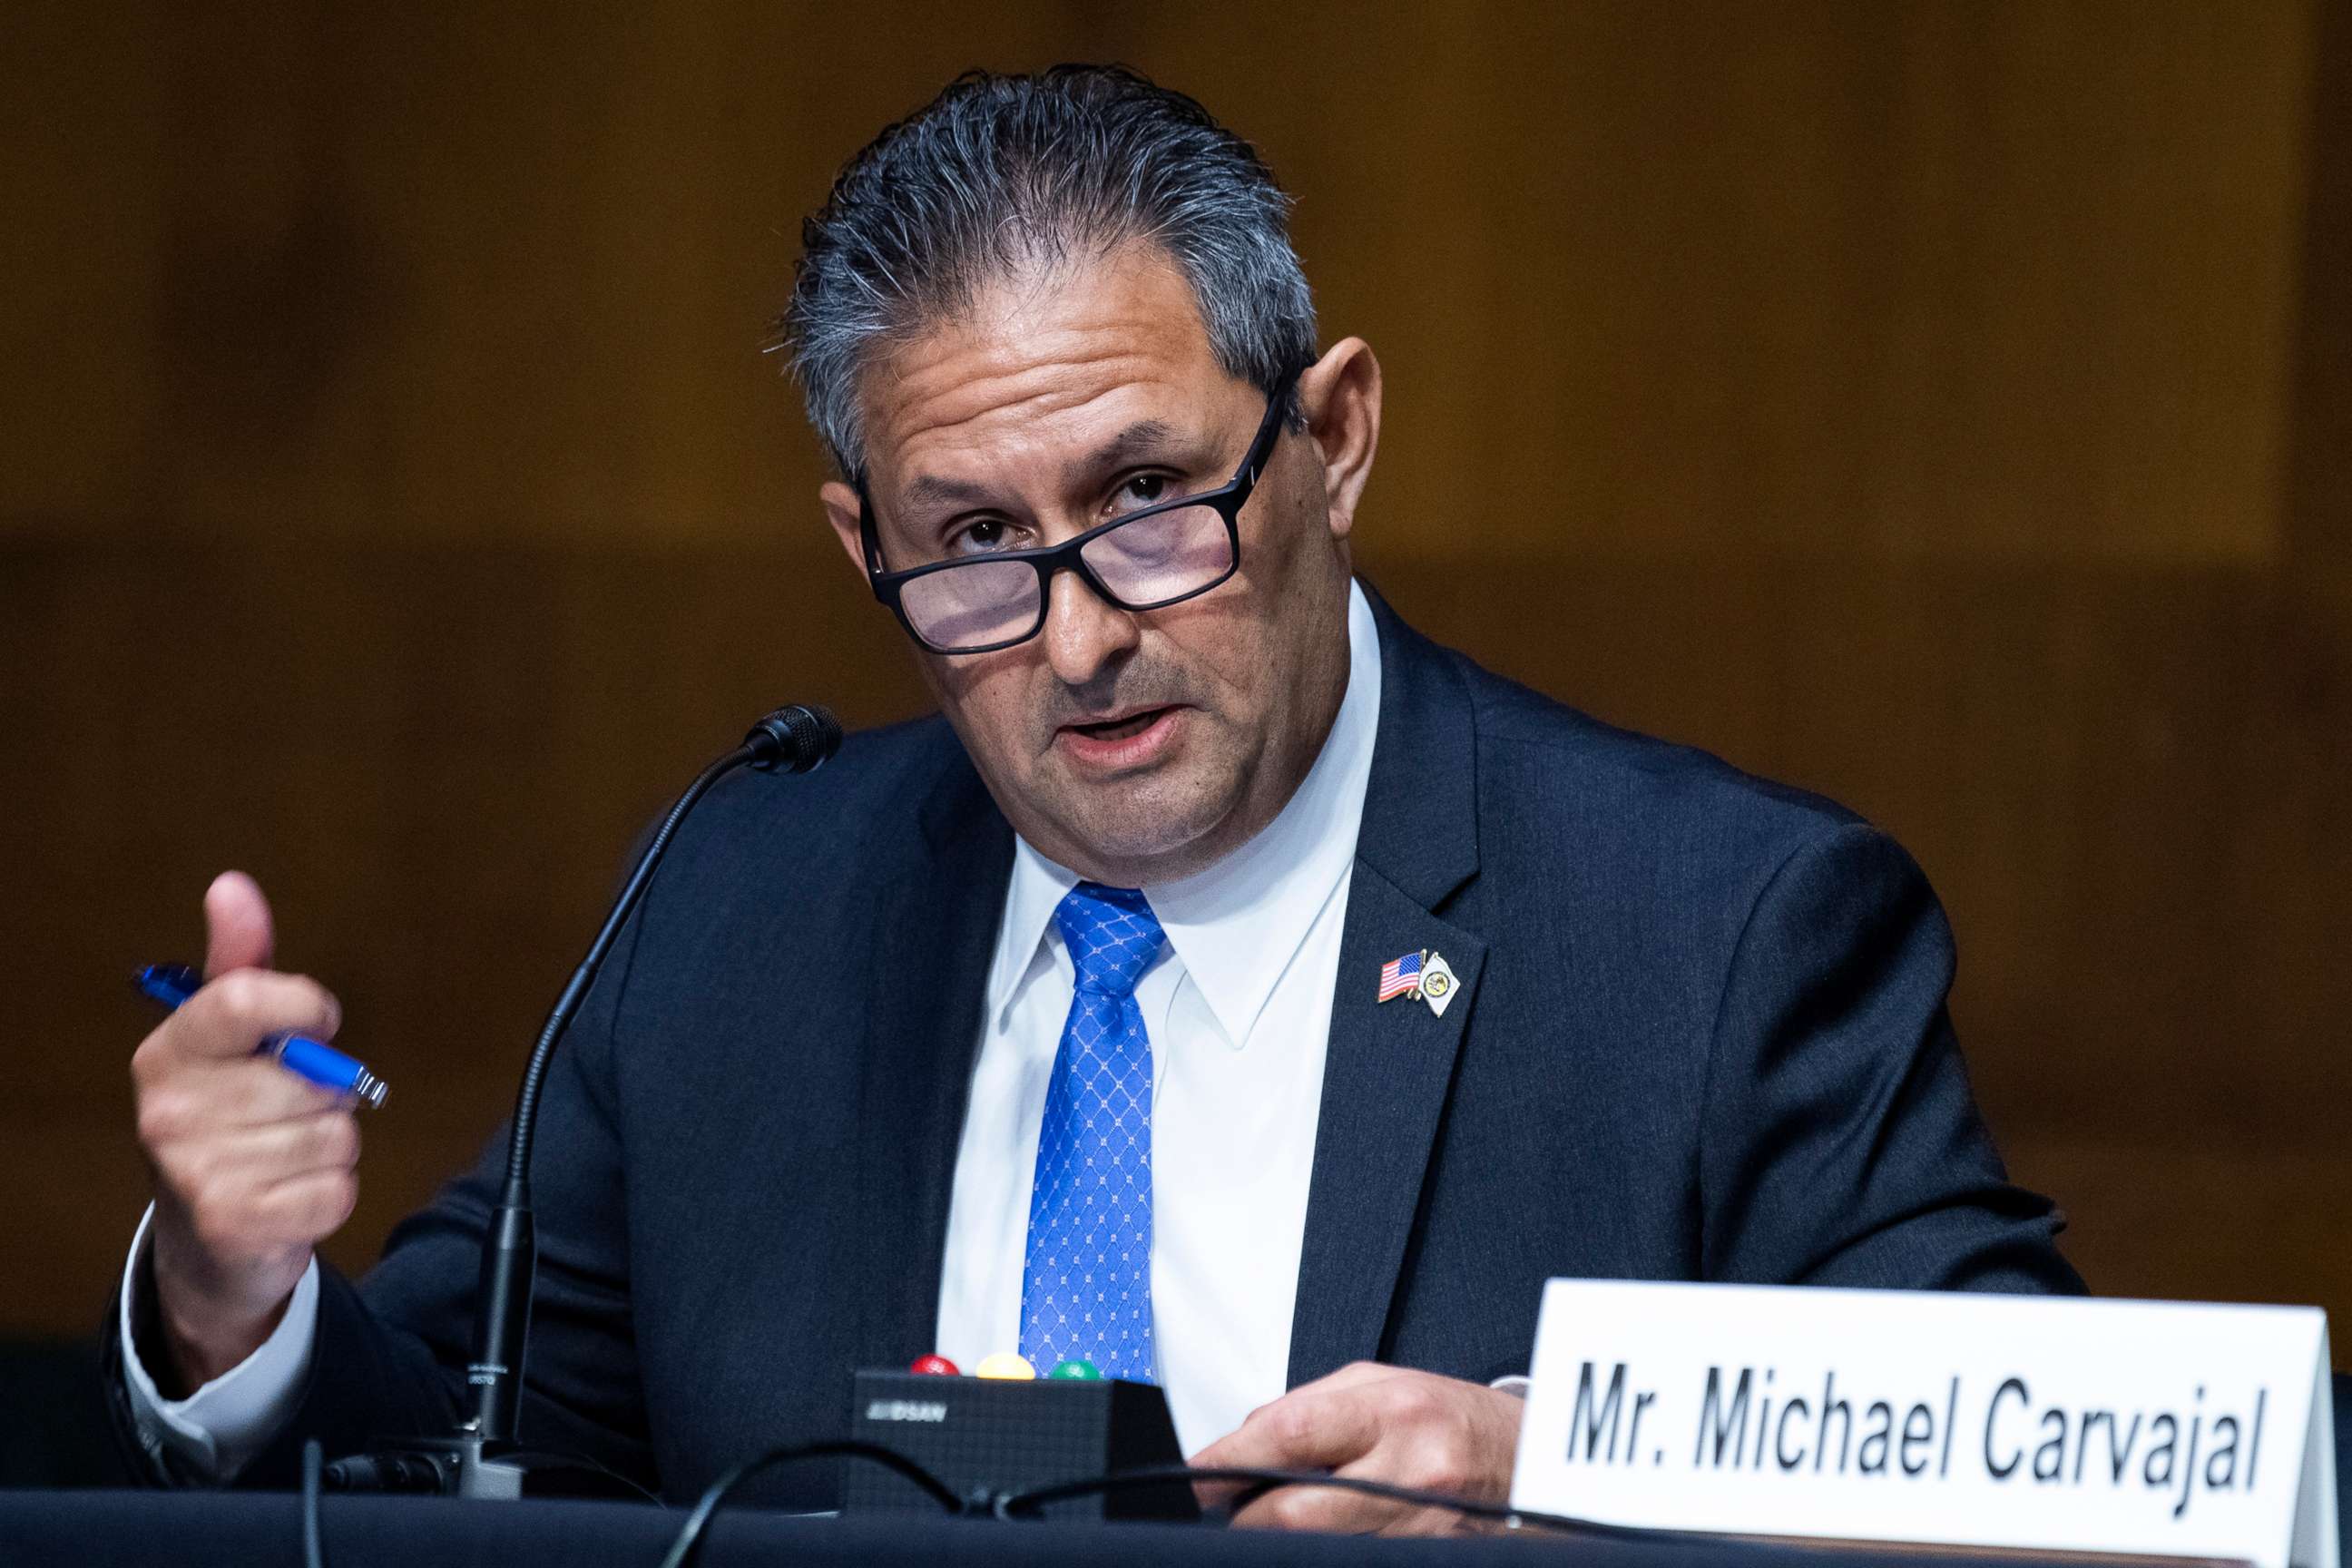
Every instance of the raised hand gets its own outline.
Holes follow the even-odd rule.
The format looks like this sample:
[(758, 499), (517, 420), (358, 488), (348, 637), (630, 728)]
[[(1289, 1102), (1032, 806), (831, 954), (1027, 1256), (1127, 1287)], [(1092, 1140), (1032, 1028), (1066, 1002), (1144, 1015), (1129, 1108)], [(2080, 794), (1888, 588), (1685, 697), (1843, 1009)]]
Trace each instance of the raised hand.
[(337, 1000), (314, 980), (271, 972), (272, 930), (269, 906), (250, 877), (230, 871), (215, 879), (204, 898), (207, 930), (206, 984), (143, 1040), (131, 1059), (140, 1141), (152, 1169), (156, 1207), (152, 1232), (153, 1283), (171, 1366), (150, 1368), (167, 1397), (184, 1394), (236, 1366), (268, 1339), (309, 1265), (314, 1246), (345, 1222), (356, 1203), (360, 1134), (351, 1101), (305, 1080), (256, 1052), (267, 1037), (287, 1030), (327, 1040), (341, 1022)]

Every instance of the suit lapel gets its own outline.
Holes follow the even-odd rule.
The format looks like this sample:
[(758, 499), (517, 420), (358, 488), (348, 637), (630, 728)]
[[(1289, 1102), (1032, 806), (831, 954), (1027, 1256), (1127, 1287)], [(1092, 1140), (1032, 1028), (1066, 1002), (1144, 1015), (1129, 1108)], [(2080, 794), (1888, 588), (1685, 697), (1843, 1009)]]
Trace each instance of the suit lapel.
[[(1439, 651), (1407, 628), (1373, 595), (1382, 649), (1382, 707), (1343, 929), (1294, 1318), (1288, 1377), (1294, 1387), (1352, 1361), (1379, 1355), (1461, 1045), (1475, 1005), (1487, 944), (1437, 913), (1478, 868), (1475, 733), (1465, 685)], [(1461, 983), (1455, 1002), (1440, 1016), (1416, 997), (1376, 1003), (1379, 970), (1390, 959), (1429, 949), (1443, 954)]]
[(868, 1027), (859, 1095), (860, 1363), (863, 1367), (901, 1364), (929, 1349), (933, 1341), (950, 1194), (989, 968), (1012, 863), (1013, 834), (961, 755), (923, 808), (924, 851), (878, 910), (869, 978)]

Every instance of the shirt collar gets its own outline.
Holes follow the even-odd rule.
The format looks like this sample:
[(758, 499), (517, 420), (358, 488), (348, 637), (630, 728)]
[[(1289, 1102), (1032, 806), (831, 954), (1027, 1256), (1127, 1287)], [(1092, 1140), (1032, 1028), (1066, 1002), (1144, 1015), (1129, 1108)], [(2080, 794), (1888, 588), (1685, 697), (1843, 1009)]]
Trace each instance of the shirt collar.
[[(1349, 670), (1341, 705), (1314, 764), (1276, 818), (1250, 841), (1203, 872), (1144, 889), (1172, 949), (1215, 1016), (1228, 1044), (1239, 1049), (1324, 907), (1353, 862), (1381, 709), (1381, 663), (1375, 619), (1361, 588), (1350, 582), (1348, 616)], [(1080, 879), (1018, 838), (987, 1002), (990, 1018), (999, 1024), (1048, 937), (1055, 908)]]

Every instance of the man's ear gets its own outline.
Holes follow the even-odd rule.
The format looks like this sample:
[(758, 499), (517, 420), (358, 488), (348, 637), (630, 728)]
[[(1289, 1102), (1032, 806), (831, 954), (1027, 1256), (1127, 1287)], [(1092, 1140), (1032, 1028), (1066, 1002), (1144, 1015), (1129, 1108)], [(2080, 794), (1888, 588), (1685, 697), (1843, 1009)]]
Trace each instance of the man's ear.
[(1378, 442), (1381, 403), (1381, 373), (1371, 348), (1360, 338), (1349, 337), (1334, 345), (1298, 379), (1298, 395), (1321, 463), (1329, 523), (1335, 537), (1345, 539), (1352, 530), (1354, 513), (1371, 469)]
[(867, 575), (861, 537), (861, 505), (856, 488), (835, 479), (820, 486), (820, 500), (837, 540), (861, 581)]

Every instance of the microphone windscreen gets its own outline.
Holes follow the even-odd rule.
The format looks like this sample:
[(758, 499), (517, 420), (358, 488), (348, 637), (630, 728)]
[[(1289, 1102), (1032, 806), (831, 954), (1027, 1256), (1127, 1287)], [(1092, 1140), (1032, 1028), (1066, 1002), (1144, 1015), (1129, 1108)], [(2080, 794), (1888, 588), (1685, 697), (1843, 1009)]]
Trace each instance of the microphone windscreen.
[(745, 745), (752, 753), (751, 765), (759, 771), (804, 773), (814, 770), (834, 754), (843, 739), (843, 730), (830, 710), (815, 705), (790, 705), (774, 710), (757, 721), (745, 737)]

